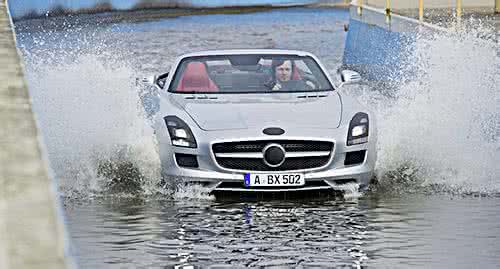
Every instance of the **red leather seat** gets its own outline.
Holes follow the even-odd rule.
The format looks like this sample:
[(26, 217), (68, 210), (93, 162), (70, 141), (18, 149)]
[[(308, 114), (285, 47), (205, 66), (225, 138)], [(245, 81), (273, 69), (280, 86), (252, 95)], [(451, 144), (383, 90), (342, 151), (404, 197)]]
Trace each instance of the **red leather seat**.
[(208, 73), (204, 64), (200, 62), (191, 62), (187, 64), (186, 68), (183, 73), (179, 83), (176, 90), (178, 92), (215, 92), (219, 90), (216, 84), (209, 78)]
[(299, 68), (295, 65), (297, 64), (293, 63), (293, 69), (292, 67), (293, 72), (292, 73), (291, 80), (302, 80), (302, 74), (301, 69), (299, 72)]

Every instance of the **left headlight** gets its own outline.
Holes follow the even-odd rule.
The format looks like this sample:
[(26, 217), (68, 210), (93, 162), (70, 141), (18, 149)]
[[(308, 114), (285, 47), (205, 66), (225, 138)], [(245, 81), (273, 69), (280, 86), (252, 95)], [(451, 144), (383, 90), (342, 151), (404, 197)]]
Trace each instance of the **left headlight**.
[(196, 148), (197, 146), (196, 140), (191, 130), (187, 124), (182, 120), (176, 116), (165, 116), (164, 119), (171, 139), (172, 145), (182, 147)]
[(350, 122), (348, 134), (347, 139), (347, 145), (349, 146), (353, 145), (366, 143), (368, 141), (369, 127), (369, 119), (366, 113), (359, 112), (354, 116)]

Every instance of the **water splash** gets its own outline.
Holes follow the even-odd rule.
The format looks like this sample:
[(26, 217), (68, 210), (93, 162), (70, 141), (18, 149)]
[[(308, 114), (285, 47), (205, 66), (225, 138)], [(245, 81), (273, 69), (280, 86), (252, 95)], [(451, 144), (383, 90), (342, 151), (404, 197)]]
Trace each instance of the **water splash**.
[(397, 192), (427, 190), (465, 194), (470, 193), (500, 193), (499, 138), (499, 71), (498, 45), (491, 30), (477, 21), (470, 21), (457, 31), (448, 33), (421, 33), (417, 36), (415, 49), (407, 65), (409, 70), (417, 70), (417, 77), (409, 77), (398, 85), (395, 97), (380, 97), (380, 93), (366, 91), (361, 99), (372, 106), (378, 115), (379, 133), (379, 157), (377, 166), (379, 183), (378, 188)]
[(124, 60), (112, 57), (108, 54), (76, 54), (72, 51), (69, 55), (57, 56), (63, 61), (59, 64), (43, 61), (39, 61), (38, 57), (29, 58), (27, 74), (34, 105), (48, 151), (52, 168), (58, 179), (62, 195), (67, 199), (82, 199), (112, 195), (117, 197), (140, 196), (159, 196), (177, 200), (211, 200), (208, 190), (198, 186), (187, 186), (180, 184), (167, 188), (161, 187), (160, 163), (156, 138), (142, 106), (141, 95), (145, 92), (136, 85), (135, 80), (139, 72)]
[(349, 183), (338, 185), (334, 188), (336, 191), (340, 191), (343, 198), (346, 199), (350, 200), (351, 199), (355, 199), (360, 197), (364, 194), (363, 193), (359, 188), (361, 186), (357, 183), (352, 182), (350, 183)]
[(29, 64), (26, 72), (34, 107), (49, 154), (51, 165), (57, 176), (64, 195), (97, 193), (109, 190), (110, 181), (117, 183), (114, 187), (123, 186), (121, 180), (131, 180), (125, 185), (131, 189), (135, 183), (138, 188), (151, 192), (152, 181), (159, 181), (159, 161), (152, 130), (144, 117), (134, 80), (136, 74), (135, 70), (123, 62), (103, 61), (99, 56), (84, 54), (75, 59), (73, 63), (53, 64)]
[(210, 194), (210, 189), (202, 186), (200, 185), (194, 185), (178, 184), (174, 190), (171, 196), (174, 200), (214, 200), (216, 197)]
[[(176, 194), (158, 187), (160, 166), (152, 131), (144, 117), (134, 78), (153, 66), (158, 66), (188, 48), (179, 46), (178, 40), (197, 31), (197, 27), (176, 33), (170, 31), (163, 33), (163, 40), (171, 43), (147, 47), (154, 53), (154, 57), (142, 53), (144, 44), (151, 44), (148, 33), (133, 33), (129, 35), (119, 31), (110, 36), (111, 28), (64, 24), (47, 31), (22, 32), (18, 35), (20, 47), (27, 64), (27, 77), (35, 111), (38, 117), (54, 171), (60, 182), (63, 195), (86, 197), (124, 188), (126, 193), (140, 192), (147, 195), (171, 195), (190, 198), (183, 189)], [(408, 70), (418, 70), (418, 78), (410, 77), (398, 85), (399, 90), (389, 94), (367, 91), (361, 98), (377, 112), (379, 123), (379, 159), (377, 167), (379, 184), (376, 188), (399, 192), (428, 190), (467, 193), (475, 192), (488, 193), (500, 192), (498, 157), (499, 153), (498, 102), (499, 68), (498, 46), (490, 30), (475, 22), (469, 22), (457, 33), (420, 34), (417, 38), (417, 47), (408, 63)], [(198, 46), (224, 46), (225, 42), (232, 42), (229, 47), (241, 46), (240, 42), (253, 44), (243, 35), (230, 41), (215, 38), (216, 44), (203, 44)], [(316, 48), (328, 66), (335, 66), (335, 59), (326, 57), (325, 50)], [(210, 36), (224, 36), (226, 29), (217, 28)], [(314, 52), (317, 40), (304, 38), (311, 41), (308, 49)], [(186, 46), (192, 49), (196, 44), (187, 42)], [(25, 29), (32, 29), (34, 25), (28, 24)], [(149, 62), (151, 66), (138, 65)], [(298, 32), (295, 38), (303, 38)], [(132, 39), (126, 43), (119, 40)], [(288, 40), (282, 44), (294, 43)], [(118, 184), (110, 186), (110, 181)]]

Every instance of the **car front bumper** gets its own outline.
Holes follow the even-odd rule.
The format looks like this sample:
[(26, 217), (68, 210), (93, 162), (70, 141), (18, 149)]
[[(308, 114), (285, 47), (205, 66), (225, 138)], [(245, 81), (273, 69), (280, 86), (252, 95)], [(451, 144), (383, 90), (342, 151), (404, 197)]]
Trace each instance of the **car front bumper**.
[[(268, 192), (286, 192), (329, 189), (342, 189), (342, 185), (349, 182), (357, 183), (362, 187), (367, 186), (373, 176), (377, 155), (376, 140), (376, 130), (373, 126), (368, 142), (363, 144), (347, 146), (345, 141), (347, 126), (342, 128), (322, 130), (307, 130), (302, 128), (296, 129), (288, 128), (288, 136), (279, 136), (279, 140), (330, 141), (334, 143), (334, 147), (331, 153), (331, 158), (327, 165), (318, 168), (293, 171), (278, 171), (274, 172), (234, 170), (224, 168), (218, 164), (211, 149), (213, 144), (218, 142), (237, 141), (268, 140), (272, 138), (261, 135), (257, 132), (246, 131), (215, 131), (195, 134), (198, 144), (198, 148), (185, 148), (172, 146), (170, 138), (166, 136), (166, 132), (157, 132), (162, 169), (162, 175), (167, 182), (196, 183), (202, 184), (212, 191)], [(256, 188), (244, 186), (244, 173), (281, 174), (292, 174), (299, 173), (304, 174), (305, 185), (301, 187), (280, 188), (276, 187), (268, 188), (260, 187)], [(187, 154), (196, 156), (199, 166), (195, 168), (181, 167), (176, 163), (175, 153)], [(362, 162), (352, 165), (345, 165), (347, 153), (357, 152), (366, 151), (365, 157)], [(306, 136), (314, 131), (315, 137)], [(224, 140), (217, 139), (225, 136)]]
[[(267, 192), (302, 191), (328, 189), (336, 190), (341, 189), (341, 185), (347, 182), (354, 182), (364, 186), (368, 184), (373, 175), (373, 170), (368, 163), (351, 167), (315, 172), (299, 172), (304, 174), (306, 185), (298, 188), (258, 188), (244, 187), (244, 173), (232, 172), (234, 173), (226, 173), (214, 171), (199, 171), (194, 169), (176, 168), (168, 170), (170, 173), (163, 174), (170, 180), (186, 183), (199, 183), (204, 185), (212, 191), (231, 191), (254, 192), (256, 191)], [(241, 183), (241, 187), (224, 187), (224, 182), (235, 183)], [(319, 181), (325, 184), (313, 184), (316, 186), (307, 186), (311, 181), (316, 183)], [(277, 173), (290, 174), (297, 172), (279, 172)]]
[[(331, 160), (327, 166), (320, 169), (316, 169), (301, 171), (278, 171), (274, 172), (254, 171), (228, 171), (219, 167), (215, 162), (210, 154), (205, 155), (201, 154), (199, 150), (194, 149), (178, 148), (174, 148), (165, 155), (161, 156), (162, 164), (162, 174), (166, 180), (189, 184), (201, 184), (206, 187), (211, 191), (266, 192), (289, 192), (330, 189), (337, 190), (342, 189), (342, 185), (346, 183), (356, 183), (362, 186), (367, 186), (374, 174), (374, 170), (376, 158), (376, 150), (375, 143), (367, 143), (362, 145), (347, 147), (336, 146)], [(245, 173), (261, 173), (290, 174), (300, 173), (304, 175), (305, 181), (305, 185), (301, 187), (281, 188), (246, 187), (244, 184), (244, 177)], [(180, 167), (176, 162), (175, 157), (175, 153), (191, 154), (196, 155), (200, 164), (199, 168), (190, 168)], [(357, 151), (366, 150), (365, 158), (363, 162), (355, 165), (344, 165), (345, 156), (347, 152)]]

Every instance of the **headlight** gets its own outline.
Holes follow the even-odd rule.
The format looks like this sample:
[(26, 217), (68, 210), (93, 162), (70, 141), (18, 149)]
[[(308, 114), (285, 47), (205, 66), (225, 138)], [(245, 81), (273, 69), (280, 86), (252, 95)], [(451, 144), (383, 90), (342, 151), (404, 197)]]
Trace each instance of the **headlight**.
[(179, 118), (175, 116), (165, 116), (164, 119), (171, 139), (172, 145), (182, 147), (196, 148), (197, 144), (193, 134), (188, 125), (183, 121)]
[(354, 116), (350, 122), (349, 127), (349, 129), (347, 139), (347, 145), (349, 146), (353, 145), (366, 143), (368, 141), (369, 127), (369, 123), (368, 114), (359, 112)]

